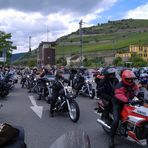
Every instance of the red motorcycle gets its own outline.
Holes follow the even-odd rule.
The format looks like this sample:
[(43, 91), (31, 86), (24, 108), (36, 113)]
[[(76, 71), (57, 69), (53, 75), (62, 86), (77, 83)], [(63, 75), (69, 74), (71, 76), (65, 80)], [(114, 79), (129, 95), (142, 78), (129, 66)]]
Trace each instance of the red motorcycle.
[[(129, 140), (131, 139), (135, 141), (141, 145), (147, 145), (148, 147), (148, 104), (146, 103), (141, 103), (141, 100), (136, 99), (138, 100), (131, 102), (131, 104), (125, 104), (121, 113), (121, 119), (118, 126), (117, 132), (116, 134), (123, 137), (123, 136), (129, 139)], [(109, 134), (110, 133), (111, 125), (114, 119), (113, 120), (113, 115), (111, 112), (107, 120), (105, 119), (104, 121), (103, 113), (105, 106), (105, 101), (101, 99), (99, 100), (98, 101), (98, 106), (96, 111), (100, 116), (102, 118), (98, 118), (97, 121), (98, 123), (102, 125), (102, 127), (107, 134)]]

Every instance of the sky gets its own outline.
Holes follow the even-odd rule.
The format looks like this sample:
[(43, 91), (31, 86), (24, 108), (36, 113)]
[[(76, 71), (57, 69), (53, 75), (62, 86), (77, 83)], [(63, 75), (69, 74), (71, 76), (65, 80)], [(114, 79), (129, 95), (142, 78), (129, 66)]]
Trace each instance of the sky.
[(6, 33), (11, 33), (12, 37), (13, 45), (17, 46), (17, 50), (14, 50), (13, 53), (29, 52), (29, 38), (30, 36), (31, 48), (32, 50), (38, 47), (42, 41), (47, 41), (51, 42), (62, 36), (69, 34), (79, 29), (79, 23), (82, 18), (83, 22), (82, 27), (87, 27), (95, 25), (99, 23), (105, 23), (109, 20), (111, 21), (131, 18), (136, 19), (148, 19), (148, 0), (0, 0), (0, 31), (4, 31)]

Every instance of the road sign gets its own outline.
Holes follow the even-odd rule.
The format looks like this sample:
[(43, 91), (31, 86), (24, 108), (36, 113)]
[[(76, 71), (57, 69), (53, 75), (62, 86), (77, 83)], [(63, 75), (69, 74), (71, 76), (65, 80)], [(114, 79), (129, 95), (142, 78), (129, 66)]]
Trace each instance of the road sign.
[(4, 57), (0, 57), (0, 62), (6, 62), (6, 58)]

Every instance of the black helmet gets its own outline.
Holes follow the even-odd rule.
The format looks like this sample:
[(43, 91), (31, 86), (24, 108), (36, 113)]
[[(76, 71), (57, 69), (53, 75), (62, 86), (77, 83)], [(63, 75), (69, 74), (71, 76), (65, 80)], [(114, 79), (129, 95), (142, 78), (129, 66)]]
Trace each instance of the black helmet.
[(102, 70), (102, 74), (105, 76), (115, 76), (116, 70), (114, 67), (107, 67)]
[(56, 76), (55, 74), (56, 78), (62, 78), (63, 76), (63, 71), (61, 70), (57, 70), (56, 72)]

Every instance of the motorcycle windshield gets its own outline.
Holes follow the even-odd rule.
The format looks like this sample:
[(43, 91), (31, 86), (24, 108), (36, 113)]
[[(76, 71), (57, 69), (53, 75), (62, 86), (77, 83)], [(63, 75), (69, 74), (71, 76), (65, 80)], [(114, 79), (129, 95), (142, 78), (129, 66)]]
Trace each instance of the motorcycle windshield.
[(51, 148), (91, 148), (90, 143), (89, 136), (83, 131), (71, 131), (69, 132), (64, 134), (57, 139), (50, 147)]

